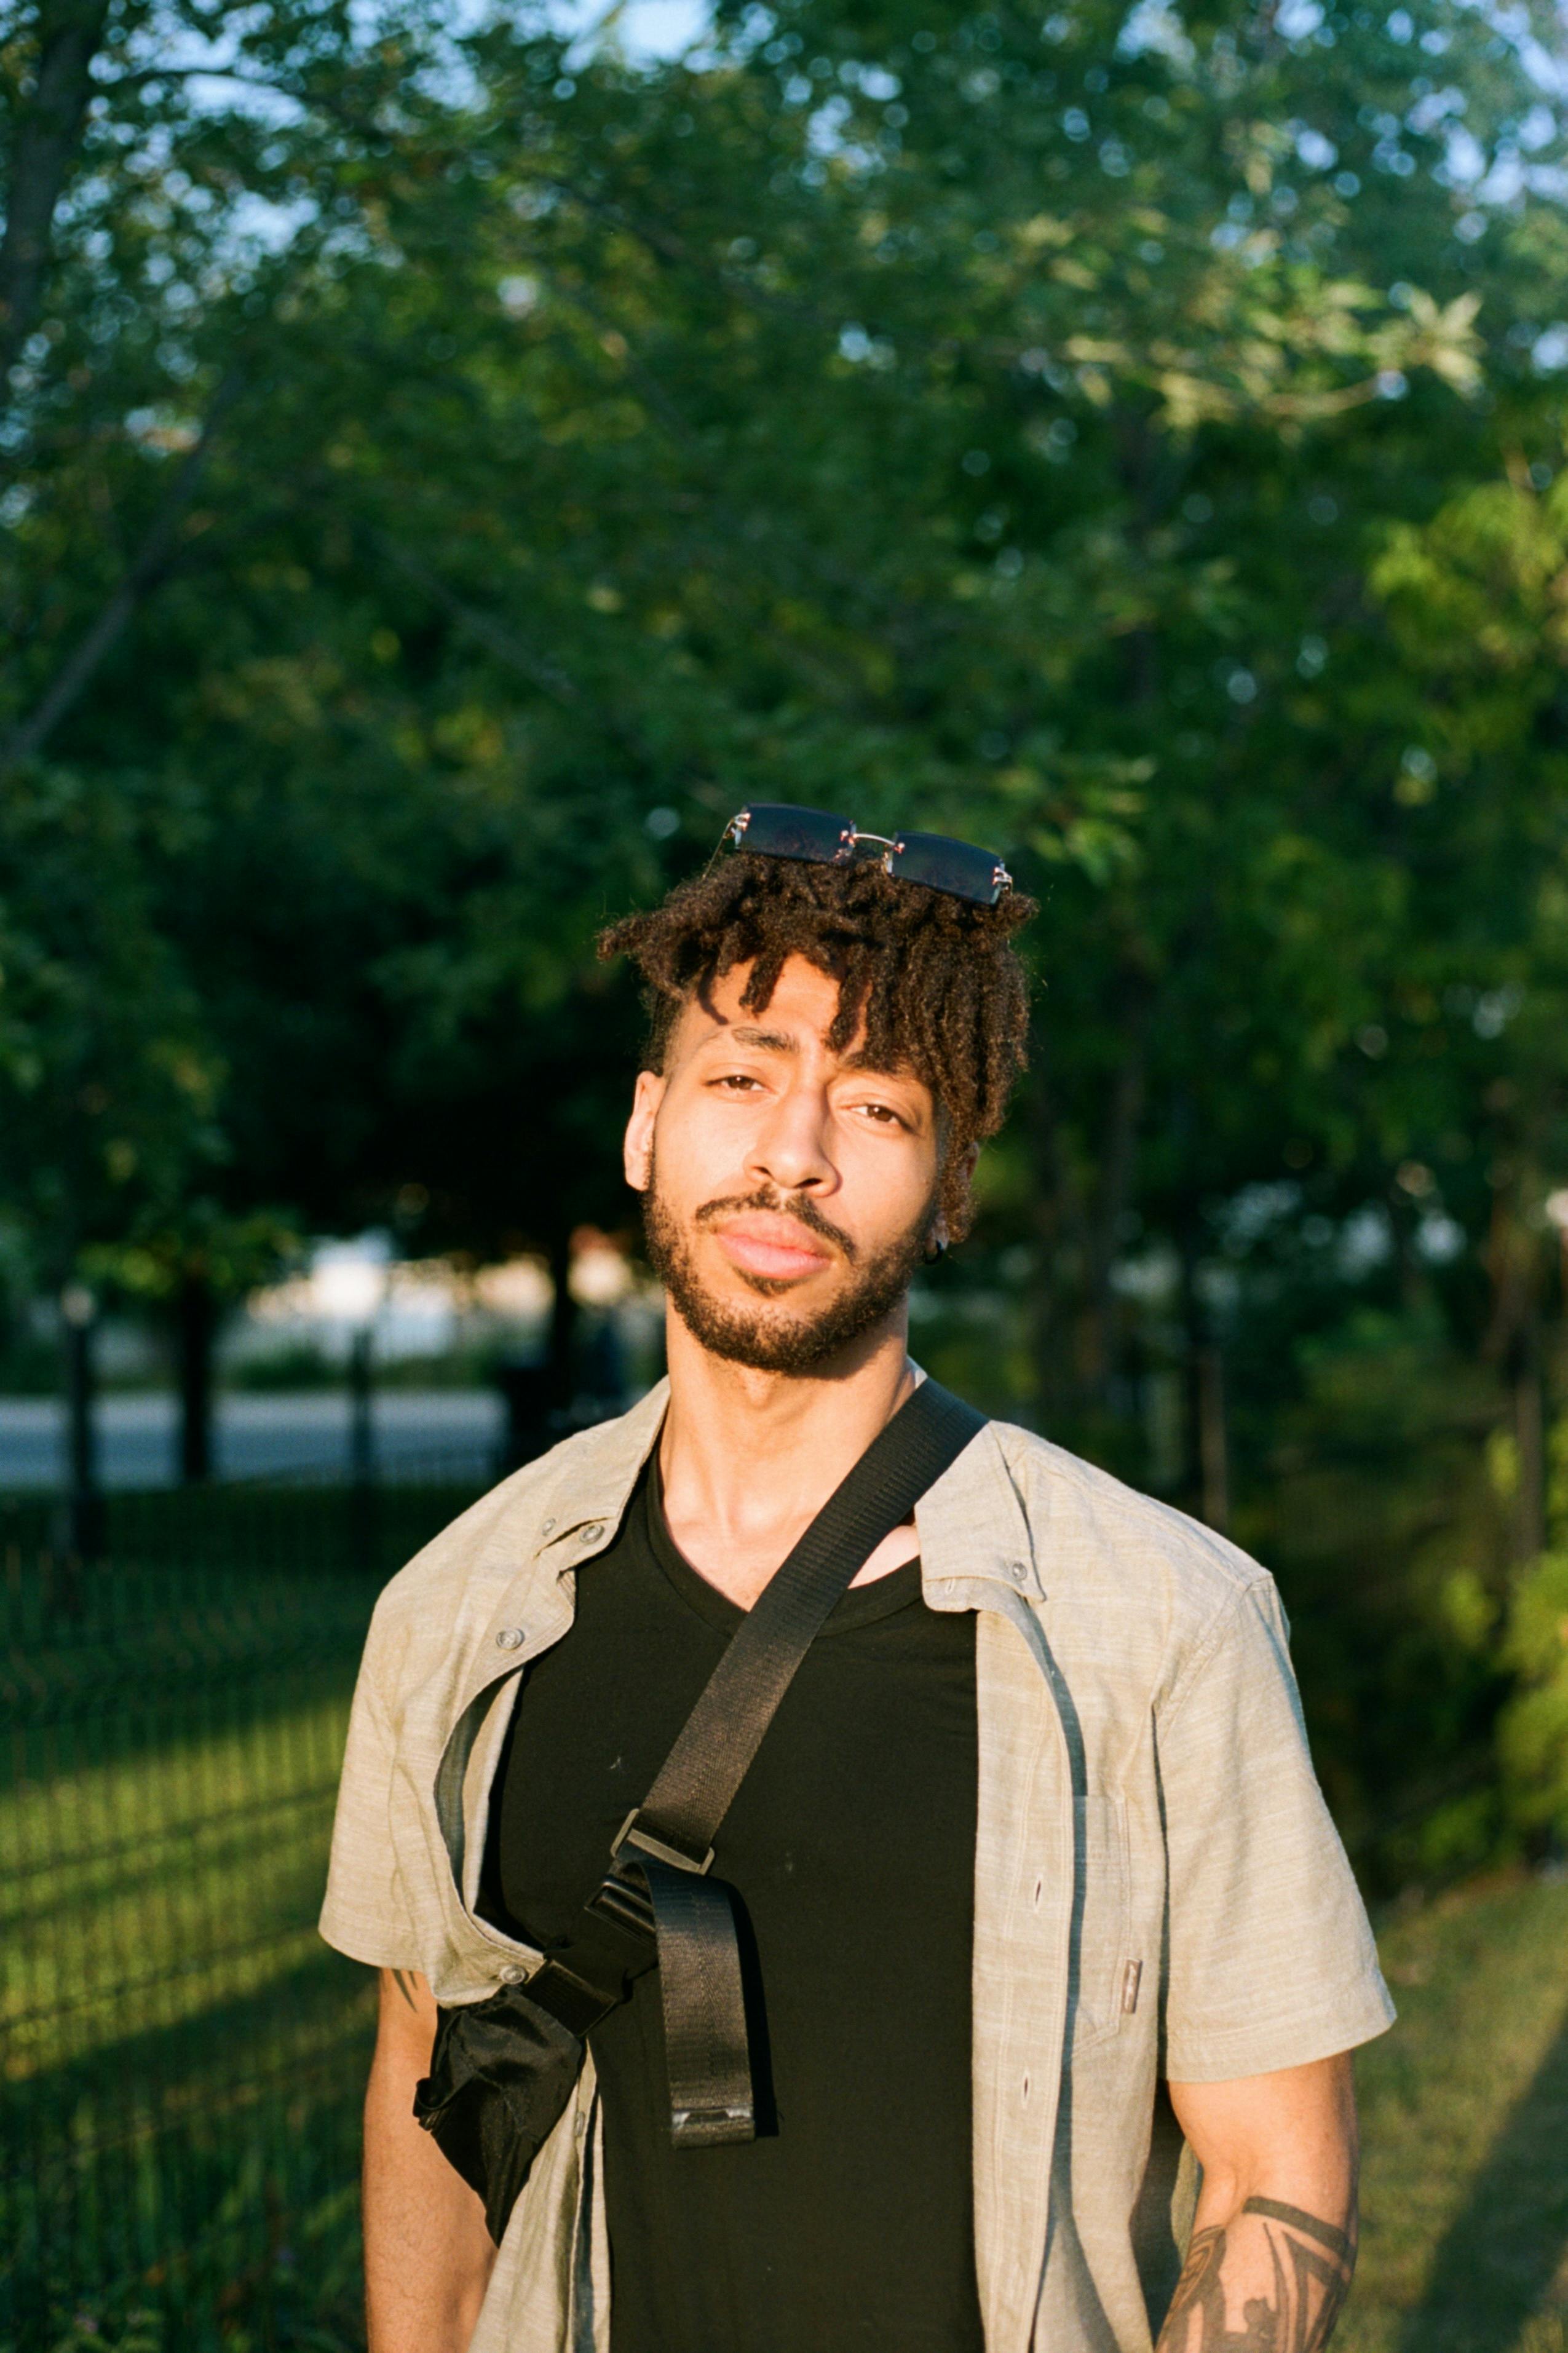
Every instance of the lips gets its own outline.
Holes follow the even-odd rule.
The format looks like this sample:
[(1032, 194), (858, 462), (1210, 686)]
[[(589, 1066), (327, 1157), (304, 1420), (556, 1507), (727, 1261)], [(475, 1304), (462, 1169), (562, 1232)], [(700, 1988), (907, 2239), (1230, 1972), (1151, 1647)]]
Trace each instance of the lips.
[(741, 1271), (768, 1281), (800, 1280), (822, 1270), (830, 1261), (830, 1253), (799, 1221), (787, 1216), (757, 1212), (747, 1214), (718, 1229), (715, 1237), (723, 1251)]

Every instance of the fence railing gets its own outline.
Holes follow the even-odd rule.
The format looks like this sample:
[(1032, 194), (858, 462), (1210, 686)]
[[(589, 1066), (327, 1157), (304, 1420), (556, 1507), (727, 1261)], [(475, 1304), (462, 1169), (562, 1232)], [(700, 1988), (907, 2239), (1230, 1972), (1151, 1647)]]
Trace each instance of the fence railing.
[(104, 1556), (84, 1566), (48, 1552), (37, 1527), (0, 1526), (0, 2348), (34, 2353), (109, 2343), (139, 2353), (354, 2346), (360, 2338), (356, 2234), (357, 2110), (372, 2017), (367, 1974), (323, 1947), (314, 1931), (348, 1701), (369, 1610), (384, 1578), (476, 1492), (433, 1463), (427, 1480), (364, 1495), (319, 1484), (110, 1497)]

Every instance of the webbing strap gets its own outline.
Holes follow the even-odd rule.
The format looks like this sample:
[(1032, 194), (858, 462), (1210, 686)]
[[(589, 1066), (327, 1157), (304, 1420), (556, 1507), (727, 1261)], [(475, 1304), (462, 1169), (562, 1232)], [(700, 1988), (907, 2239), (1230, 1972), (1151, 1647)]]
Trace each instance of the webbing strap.
[(755, 2138), (755, 2113), (737, 1936), (730, 1890), (722, 1883), (650, 1858), (625, 1856), (620, 1867), (645, 1883), (652, 1908), (657, 1946), (673, 2138), (681, 2146), (702, 2146)]
[[(673, 2137), (681, 2147), (753, 2139), (755, 2117), (736, 1931), (729, 1890), (705, 1878), (717, 1831), (808, 1648), (863, 1564), (985, 1425), (985, 1417), (929, 1379), (916, 1388), (848, 1473), (738, 1625), (641, 1806), (617, 1838), (611, 1871), (588, 1908), (656, 1938), (669, 2070)], [(528, 1989), (546, 1995), (542, 1975)]]
[(985, 1424), (985, 1417), (928, 1378), (918, 1387), (872, 1442), (800, 1539), (736, 1630), (638, 1810), (617, 1841), (652, 1842), (701, 1870), (730, 1805), (805, 1652), (859, 1569), (882, 1540), (906, 1519), (921, 1497)]

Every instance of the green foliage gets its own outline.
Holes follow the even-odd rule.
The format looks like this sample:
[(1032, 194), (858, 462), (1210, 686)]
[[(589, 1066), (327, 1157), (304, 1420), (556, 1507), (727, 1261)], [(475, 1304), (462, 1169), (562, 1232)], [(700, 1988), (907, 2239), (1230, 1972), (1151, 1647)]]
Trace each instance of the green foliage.
[(10, 1216), (47, 1236), (58, 1280), (90, 1242), (119, 1239), (150, 1213), (169, 1212), (220, 1147), (216, 1115), (220, 1071), (194, 993), (152, 903), (149, 867), (157, 854), (158, 810), (117, 781), (55, 770), (10, 781), (0, 842), (0, 1077), (6, 1113), (0, 1124), (0, 1187)]
[(1298, 1397), (1255, 1399), (1263, 1475), (1251, 1482), (1235, 1533), (1277, 1571), (1287, 1607), (1319, 1769), (1345, 1837), (1369, 1885), (1381, 1891), (1457, 1875), (1499, 1852), (1506, 1831), (1496, 1785), (1491, 1727), (1504, 1683), (1495, 1639), (1501, 1578), (1499, 1505), (1476, 1468), (1493, 1408), (1486, 1376), (1459, 1357), (1436, 1318), (1364, 1310), (1304, 1345)]
[[(577, 1221), (624, 1222), (614, 1144), (637, 1014), (589, 946), (599, 918), (689, 869), (747, 797), (805, 799), (992, 840), (1044, 900), (1034, 1068), (969, 1262), (1007, 1294), (1001, 1340), (952, 1305), (946, 1345), (1017, 1411), (1197, 1504), (1202, 1362), (1229, 1366), (1230, 1483), (1243, 1528), (1287, 1577), (1331, 1780), (1389, 1875), (1448, 1866), (1509, 1835), (1487, 1760), (1506, 1675), (1484, 1620), (1540, 1536), (1486, 1482), (1485, 1443), (1506, 1426), (1522, 1450), (1560, 1281), (1541, 1212), (1568, 1158), (1561, 1072), (1568, 960), (1564, 735), (1561, 130), (1531, 61), (1550, 26), (1456, 6), (956, 8), (934, 26), (898, 0), (783, 0), (767, 16), (728, 6), (690, 57), (642, 66), (524, 16), (273, 0), (213, 25), (192, 0), (111, 0), (77, 122), (42, 120), (37, 71), (74, 21), (67, 0), (33, 0), (0, 45), (0, 340), (14, 343), (0, 504), (0, 1206), (51, 1282), (81, 1266), (143, 1293), (242, 1283), (295, 1232), (387, 1222), (413, 1248), (556, 1248)], [(48, 235), (30, 277), (9, 226), (30, 204)]]

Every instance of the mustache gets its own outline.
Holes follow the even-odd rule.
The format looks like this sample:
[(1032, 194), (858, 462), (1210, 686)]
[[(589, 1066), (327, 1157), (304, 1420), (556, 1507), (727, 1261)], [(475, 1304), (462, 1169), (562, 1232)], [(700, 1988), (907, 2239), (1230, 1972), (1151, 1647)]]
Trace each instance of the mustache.
[(700, 1228), (709, 1226), (725, 1217), (753, 1210), (785, 1215), (797, 1220), (810, 1232), (834, 1245), (852, 1265), (859, 1254), (852, 1238), (831, 1221), (807, 1196), (787, 1196), (767, 1186), (747, 1197), (726, 1197), (707, 1202), (696, 1211), (694, 1223)]

